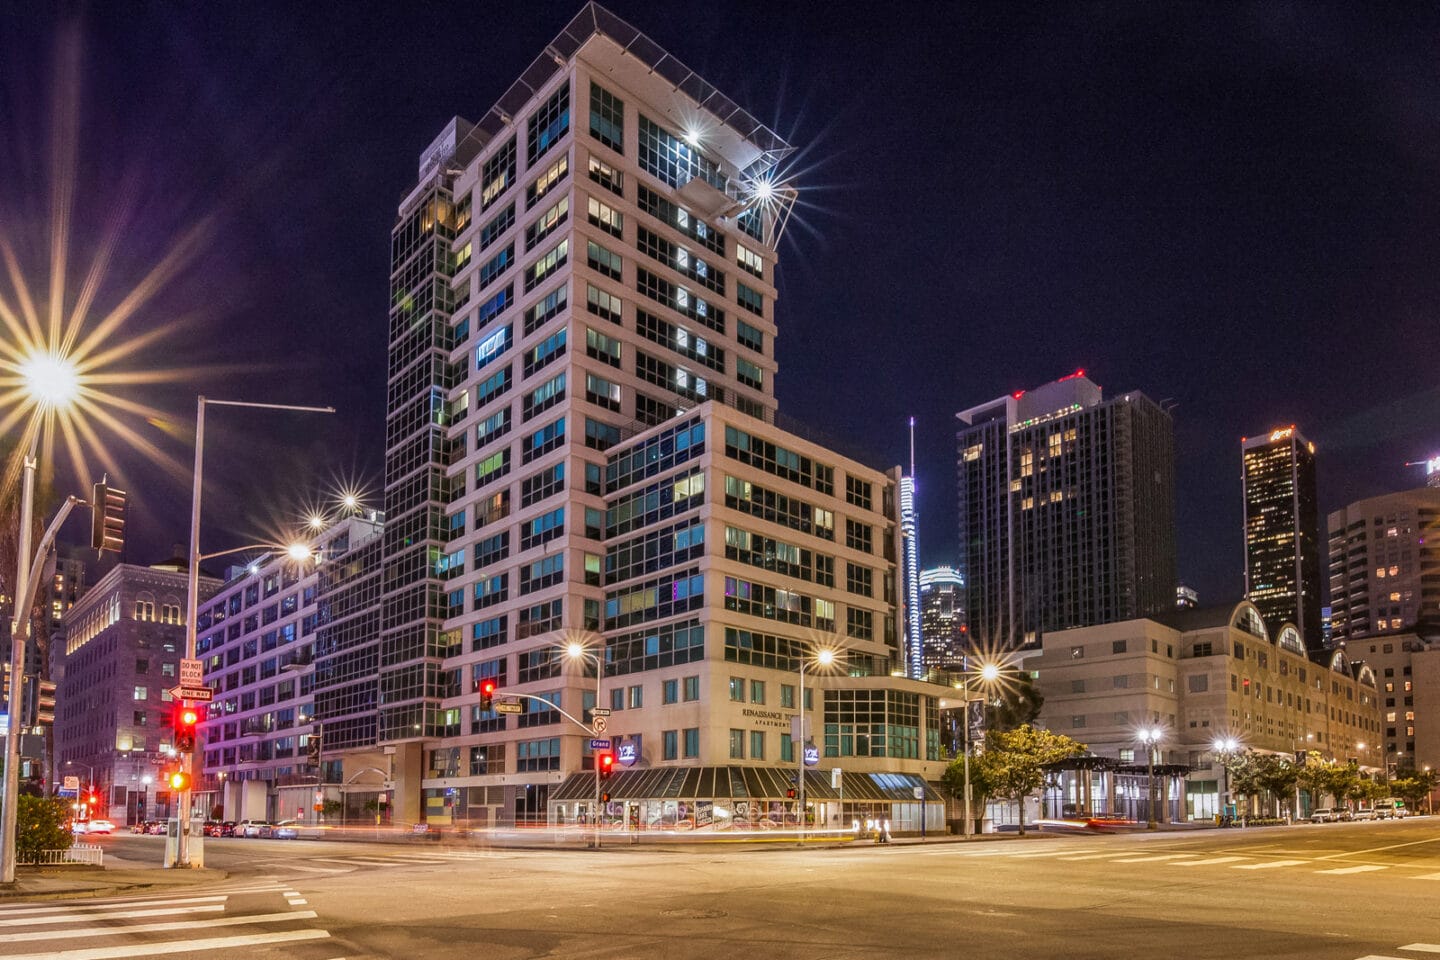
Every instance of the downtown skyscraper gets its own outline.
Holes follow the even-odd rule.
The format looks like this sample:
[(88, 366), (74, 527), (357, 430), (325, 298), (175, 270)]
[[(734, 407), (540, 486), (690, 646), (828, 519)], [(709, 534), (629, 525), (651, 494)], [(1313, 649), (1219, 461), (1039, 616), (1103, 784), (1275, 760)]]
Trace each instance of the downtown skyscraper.
[(1310, 651), (1322, 649), (1319, 525), (1315, 465), (1315, 447), (1292, 424), (1256, 437), (1242, 438), (1242, 500), (1244, 512), (1245, 596), (1257, 606), (1271, 631), (1277, 631), (1283, 623), (1293, 623)]
[(982, 650), (1037, 644), (1044, 632), (1118, 621), (1172, 610), (1176, 586), (1173, 422), (1169, 413), (1139, 391), (1103, 399), (1101, 388), (1079, 371), (1033, 390), (1017, 392), (960, 412), (957, 437), (961, 575), (964, 579), (971, 643)]
[[(336, 677), (377, 676), (379, 717), (370, 743), (357, 723), (329, 735), (328, 697), (316, 697), (328, 740), (343, 757), (345, 779), (370, 776), (400, 821), (499, 822), (578, 817), (593, 797), (594, 738), (613, 743), (622, 769), (613, 788), (639, 816), (676, 817), (682, 800), (698, 828), (708, 816), (779, 816), (801, 758), (842, 757), (847, 777), (939, 762), (938, 690), (891, 674), (901, 667), (897, 469), (854, 461), (776, 424), (775, 248), (796, 194), (774, 175), (791, 146), (631, 26), (589, 3), (476, 124), (456, 117), (421, 155), (416, 184), (400, 206), (392, 246), (383, 598), (379, 642), (321, 664)], [(796, 674), (822, 644), (843, 650), (831, 673)], [(680, 778), (672, 788), (653, 778), (635, 794), (624, 778), (630, 764)], [(509, 713), (483, 708), (476, 689), (494, 683)], [(888, 786), (910, 805), (921, 780)], [(730, 793), (734, 768), (745, 769), (744, 799)]]

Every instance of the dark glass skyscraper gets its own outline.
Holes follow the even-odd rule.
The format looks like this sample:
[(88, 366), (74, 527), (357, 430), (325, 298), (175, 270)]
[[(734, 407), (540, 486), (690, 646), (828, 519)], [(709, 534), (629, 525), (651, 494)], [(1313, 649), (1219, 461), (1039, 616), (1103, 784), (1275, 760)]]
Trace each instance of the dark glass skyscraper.
[(1244, 514), (1246, 597), (1258, 607), (1272, 632), (1285, 622), (1294, 623), (1309, 650), (1320, 650), (1323, 642), (1320, 613), (1320, 561), (1314, 447), (1293, 425), (1242, 440), (1242, 487)]
[(966, 609), (973, 644), (982, 649), (1037, 643), (1044, 632), (1123, 620), (1169, 611), (1175, 604), (1174, 469), (1173, 424), (1170, 414), (1143, 394), (1134, 391), (1103, 401), (1100, 387), (1079, 372), (1030, 391), (1021, 391), (959, 413), (958, 454), (961, 574), (966, 582)]

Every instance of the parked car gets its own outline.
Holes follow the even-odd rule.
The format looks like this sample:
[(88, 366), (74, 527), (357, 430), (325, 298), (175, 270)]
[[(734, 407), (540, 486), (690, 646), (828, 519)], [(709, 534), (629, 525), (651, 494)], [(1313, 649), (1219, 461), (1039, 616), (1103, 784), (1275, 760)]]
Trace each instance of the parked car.
[(1377, 812), (1373, 809), (1358, 809), (1351, 812), (1351, 819), (1356, 821), (1377, 820)]
[(273, 825), (269, 821), (257, 819), (247, 819), (240, 821), (235, 830), (235, 835), (247, 838), (260, 838), (269, 836)]
[(276, 839), (297, 839), (299, 828), (303, 826), (303, 821), (292, 819), (287, 819), (274, 824), (271, 835)]
[(1376, 801), (1374, 807), (1375, 816), (1379, 819), (1402, 819), (1407, 816), (1409, 812), (1403, 800), (1396, 798), (1387, 798)]
[(224, 837), (236, 837), (236, 830), (238, 825), (236, 821), (222, 821), (219, 836)]
[(167, 828), (167, 821), (160, 820), (147, 821), (145, 833), (153, 835), (165, 835)]
[(1313, 810), (1310, 816), (1311, 823), (1322, 823), (1335, 822), (1339, 819), (1338, 812), (1334, 809), (1327, 807), (1320, 807)]
[(205, 837), (218, 837), (222, 836), (221, 829), (223, 824), (219, 821), (207, 820), (203, 825), (202, 831)]

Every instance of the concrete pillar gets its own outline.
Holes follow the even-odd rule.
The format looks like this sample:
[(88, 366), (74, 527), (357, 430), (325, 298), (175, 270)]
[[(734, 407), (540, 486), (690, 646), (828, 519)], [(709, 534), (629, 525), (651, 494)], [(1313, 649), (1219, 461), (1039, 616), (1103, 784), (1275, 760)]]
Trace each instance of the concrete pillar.
[(391, 757), (394, 788), (392, 799), (392, 821), (401, 824), (411, 824), (421, 821), (423, 768), (422, 759), (423, 750), (421, 742), (408, 742), (396, 745), (395, 752)]

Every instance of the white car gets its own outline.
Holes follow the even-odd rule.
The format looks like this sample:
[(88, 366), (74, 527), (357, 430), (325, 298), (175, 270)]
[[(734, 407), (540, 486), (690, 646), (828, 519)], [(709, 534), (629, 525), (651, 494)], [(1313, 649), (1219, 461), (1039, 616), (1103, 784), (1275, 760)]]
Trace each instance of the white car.
[(269, 821), (256, 819), (245, 819), (235, 829), (236, 837), (252, 838), (267, 837), (271, 835), (272, 825)]

